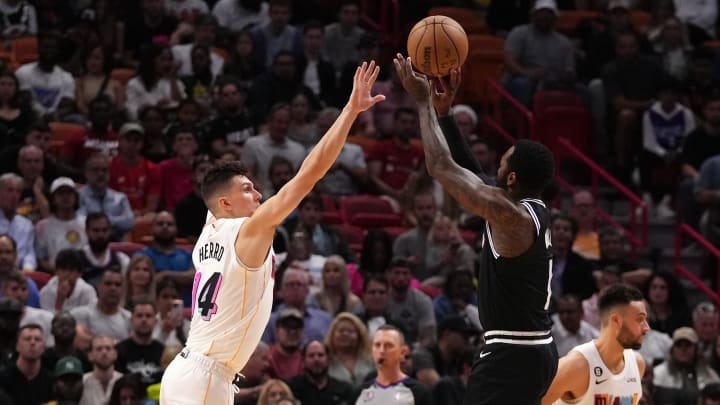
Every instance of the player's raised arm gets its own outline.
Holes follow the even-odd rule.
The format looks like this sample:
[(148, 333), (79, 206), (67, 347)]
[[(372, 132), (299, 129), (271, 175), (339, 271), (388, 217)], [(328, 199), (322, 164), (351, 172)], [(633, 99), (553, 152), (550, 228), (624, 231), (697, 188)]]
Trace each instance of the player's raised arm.
[(241, 262), (249, 266), (258, 266), (263, 263), (277, 227), (297, 206), (302, 199), (307, 195), (332, 166), (340, 153), (353, 123), (359, 114), (386, 98), (382, 95), (371, 96), (371, 90), (380, 70), (373, 60), (357, 68), (354, 78), (353, 90), (349, 100), (338, 118), (305, 159), (296, 175), (272, 197), (260, 206), (241, 228), (236, 241)]
[(568, 401), (581, 397), (588, 390), (588, 386), (590, 379), (588, 366), (588, 362), (583, 355), (576, 351), (572, 351), (567, 355), (560, 359), (557, 373), (550, 387), (540, 403), (543, 405), (551, 405), (560, 399)]

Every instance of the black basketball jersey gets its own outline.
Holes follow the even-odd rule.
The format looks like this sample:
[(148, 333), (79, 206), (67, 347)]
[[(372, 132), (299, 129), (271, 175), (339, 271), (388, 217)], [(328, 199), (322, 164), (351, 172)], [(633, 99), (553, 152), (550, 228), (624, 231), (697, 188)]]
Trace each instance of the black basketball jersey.
[[(548, 313), (551, 292), (550, 283), (552, 276), (552, 255), (550, 251), (550, 214), (544, 203), (537, 199), (524, 199), (519, 202), (530, 214), (535, 224), (536, 239), (527, 251), (516, 257), (510, 258), (502, 257), (496, 252), (493, 242), (493, 230), (487, 221), (483, 235), (478, 274), (478, 306), (480, 322), (486, 331), (503, 331), (528, 332), (550, 331), (551, 323)], [(528, 339), (540, 335), (529, 332)]]

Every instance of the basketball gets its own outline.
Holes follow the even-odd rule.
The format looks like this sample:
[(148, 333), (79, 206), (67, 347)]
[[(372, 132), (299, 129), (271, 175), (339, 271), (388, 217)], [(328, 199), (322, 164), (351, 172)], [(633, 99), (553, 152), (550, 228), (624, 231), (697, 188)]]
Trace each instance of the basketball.
[(447, 76), (451, 70), (460, 67), (465, 61), (468, 54), (468, 38), (463, 28), (457, 21), (445, 16), (429, 16), (420, 21), (413, 27), (408, 36), (407, 45), (408, 55), (416, 69), (426, 74), (436, 76)]

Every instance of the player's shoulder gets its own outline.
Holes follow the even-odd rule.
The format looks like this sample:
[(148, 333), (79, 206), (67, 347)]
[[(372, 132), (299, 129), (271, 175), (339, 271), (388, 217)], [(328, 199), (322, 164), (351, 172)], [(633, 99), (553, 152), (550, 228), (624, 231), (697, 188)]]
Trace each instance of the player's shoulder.
[(577, 348), (570, 351), (566, 356), (562, 357), (559, 361), (559, 371), (562, 370), (562, 372), (572, 375), (575, 375), (579, 373), (587, 373), (590, 364), (587, 358)]

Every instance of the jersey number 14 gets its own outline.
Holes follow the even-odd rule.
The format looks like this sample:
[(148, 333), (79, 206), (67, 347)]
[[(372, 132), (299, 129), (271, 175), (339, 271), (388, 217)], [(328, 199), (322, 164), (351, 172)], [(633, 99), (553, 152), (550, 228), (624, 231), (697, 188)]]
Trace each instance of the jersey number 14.
[(218, 307), (215, 301), (222, 281), (222, 274), (218, 272), (212, 274), (202, 287), (198, 296), (197, 293), (198, 287), (202, 277), (202, 273), (198, 272), (195, 276), (193, 287), (192, 302), (192, 313), (194, 317), (196, 308), (198, 309), (203, 320), (209, 321), (214, 314), (217, 313)]

